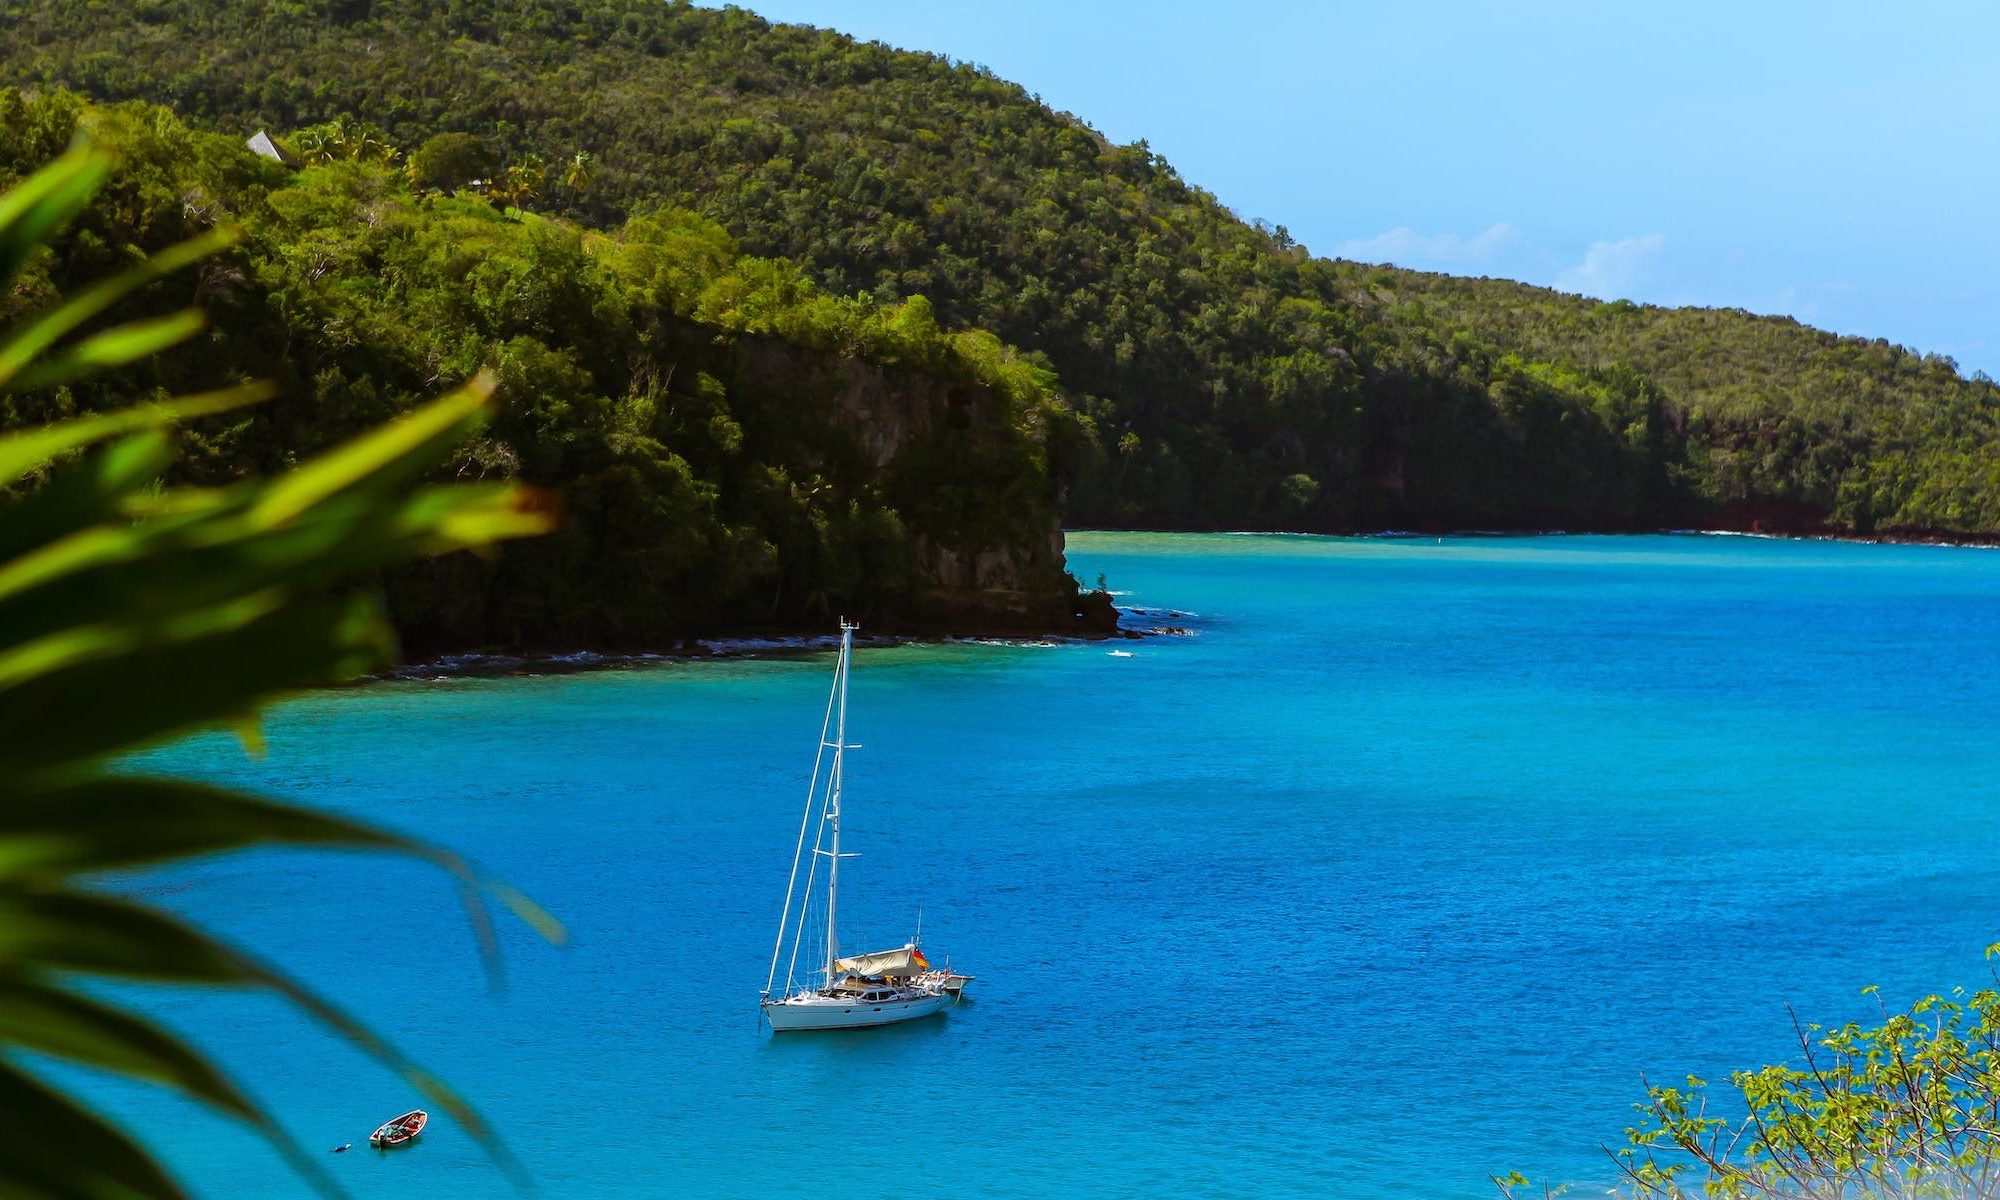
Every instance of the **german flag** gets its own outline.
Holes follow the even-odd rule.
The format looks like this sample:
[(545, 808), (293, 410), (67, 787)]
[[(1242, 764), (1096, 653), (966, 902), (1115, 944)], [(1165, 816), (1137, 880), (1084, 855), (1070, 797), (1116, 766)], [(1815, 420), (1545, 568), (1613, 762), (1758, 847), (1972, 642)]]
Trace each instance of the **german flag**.
[(931, 968), (928, 961), (921, 951), (913, 948), (911, 957), (914, 964), (921, 970), (927, 971)]

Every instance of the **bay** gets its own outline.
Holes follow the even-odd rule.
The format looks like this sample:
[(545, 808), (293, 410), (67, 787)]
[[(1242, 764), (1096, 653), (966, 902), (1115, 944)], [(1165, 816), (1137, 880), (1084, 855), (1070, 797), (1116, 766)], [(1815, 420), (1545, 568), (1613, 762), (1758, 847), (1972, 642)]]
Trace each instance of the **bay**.
[[(1982, 951), (2000, 929), (1993, 885), (2000, 832), (1991, 736), (2000, 712), (2000, 553), (1694, 536), (1396, 539), (1073, 533), (1070, 563), (1180, 635), (1117, 643), (903, 645), (858, 650), (853, 684), (848, 839), (864, 856), (842, 870), (845, 943), (899, 943), (923, 913), (925, 947), (978, 975), (973, 1001), (938, 1019), (858, 1034), (770, 1036), (756, 1015), (830, 667), (829, 654), (695, 661), (560, 676), (396, 682), (306, 697), (272, 714), (261, 760), (224, 737), (197, 737), (144, 756), (138, 766), (250, 786), (406, 829), (467, 852), (556, 911), (575, 935), (561, 951), (503, 928), (507, 987), (489, 990), (450, 885), (430, 870), (378, 856), (260, 852), (120, 883), (211, 925), (362, 1015), (473, 1098), (549, 1196), (744, 1197), (840, 1187), (961, 1190), (983, 1196), (1491, 1196), (1488, 1174), (1515, 1170), (1600, 1191), (1642, 1078), (1716, 1077), (1790, 1052), (1791, 1019), (1867, 1019), (1873, 983), (1892, 1001), (1989, 979)], [(275, 1002), (258, 996), (147, 992), (144, 1003), (230, 1064), (315, 1155), (414, 1104), (406, 1086)], [(201, 1196), (309, 1194), (255, 1136), (151, 1090), (64, 1070), (99, 1106), (140, 1128)], [(440, 1118), (412, 1151), (322, 1158), (356, 1196), (512, 1195), (505, 1177), (460, 1128)]]

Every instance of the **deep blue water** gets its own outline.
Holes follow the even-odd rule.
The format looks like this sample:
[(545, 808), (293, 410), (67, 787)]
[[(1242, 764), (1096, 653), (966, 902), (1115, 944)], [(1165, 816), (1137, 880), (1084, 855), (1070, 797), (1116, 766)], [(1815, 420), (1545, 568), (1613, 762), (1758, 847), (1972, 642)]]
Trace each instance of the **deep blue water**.
[[(1684, 537), (1394, 540), (1091, 534), (1072, 537), (1072, 566), (1196, 632), (1121, 644), (903, 646), (857, 653), (848, 802), (845, 943), (897, 943), (923, 904), (926, 947), (977, 973), (976, 1001), (938, 1019), (869, 1034), (770, 1036), (756, 1015), (830, 666), (829, 656), (697, 662), (555, 677), (390, 684), (313, 696), (270, 718), (268, 757), (253, 762), (229, 738), (200, 738), (147, 756), (148, 767), (218, 777), (410, 829), (467, 852), (546, 903), (576, 934), (564, 951), (506, 929), (509, 990), (491, 994), (450, 888), (433, 871), (379, 856), (259, 852), (139, 882), (137, 891), (215, 926), (366, 1017), (476, 1100), (550, 1196), (725, 1197), (958, 1185), (981, 1197), (1156, 1196), (1481, 1197), (1493, 1171), (1599, 1185), (1644, 1073), (1669, 1080), (1772, 1060), (1788, 1051), (1787, 1002), (1823, 1021), (1867, 1017), (1867, 983), (1897, 999), (1986, 978), (1981, 948), (2000, 938), (2000, 799), (1992, 734), (2000, 719), (2000, 552)], [(407, 1088), (272, 1000), (174, 993), (155, 1008), (229, 1062), (315, 1154), (413, 1104)], [(92, 1097), (157, 1140), (170, 1164), (204, 1197), (289, 1196), (305, 1189), (254, 1136), (154, 1091), (90, 1080)], [(442, 1119), (412, 1152), (323, 1158), (357, 1197), (506, 1196), (506, 1181), (461, 1131)]]

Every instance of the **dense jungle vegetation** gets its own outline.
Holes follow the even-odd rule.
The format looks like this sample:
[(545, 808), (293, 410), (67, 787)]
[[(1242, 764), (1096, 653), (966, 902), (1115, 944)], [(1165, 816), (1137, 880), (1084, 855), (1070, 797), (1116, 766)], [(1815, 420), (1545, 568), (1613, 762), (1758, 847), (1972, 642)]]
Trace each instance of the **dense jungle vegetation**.
[[(275, 401), (192, 425), (174, 482), (204, 484), (278, 472), (491, 366), (500, 380), (500, 409), (486, 435), (456, 454), (445, 477), (517, 480), (549, 489), (565, 517), (558, 531), (483, 560), (463, 555), (400, 569), (386, 581), (394, 615), (415, 650), (485, 646), (655, 645), (691, 631), (828, 623), (838, 611), (894, 626), (952, 617), (966, 625), (1060, 627), (1073, 589), (1049, 540), (1057, 520), (1056, 456), (1076, 430), (1047, 369), (986, 333), (943, 330), (922, 298), (890, 305), (826, 295), (789, 262), (747, 256), (709, 219), (652, 206), (600, 234), (474, 193), (414, 187), (376, 131), (343, 125), (297, 131), (319, 162), (297, 170), (249, 153), (238, 138), (196, 131), (156, 105), (90, 106), (69, 92), (30, 97), (0, 88), (0, 186), (56, 157), (81, 127), (121, 156), (117, 173), (79, 220), (0, 297), (0, 328), (150, 251), (217, 225), (241, 228), (241, 245), (204, 265), (190, 290), (212, 323), (202, 336), (143, 365), (81, 383), (0, 397), (0, 421), (10, 427), (250, 380), (274, 381)], [(948, 612), (927, 591), (960, 583), (934, 569), (939, 551), (969, 556), (996, 546), (1014, 551), (1000, 611)], [(124, 309), (175, 309), (190, 302), (187, 282), (158, 286)], [(517, 178), (513, 201), (537, 190)]]
[(589, 189), (551, 189), (548, 205), (605, 227), (662, 202), (715, 220), (749, 252), (797, 260), (827, 294), (886, 305), (924, 295), (944, 325), (977, 325), (1047, 357), (1084, 429), (1066, 506), (1073, 522), (1209, 528), (1547, 527), (1637, 528), (1761, 520), (1780, 528), (2000, 530), (2000, 466), (1992, 452), (2000, 393), (1939, 359), (1732, 311), (1653, 309), (1316, 259), (1282, 229), (1246, 224), (1140, 144), (1122, 147), (976, 66), (723, 10), (647, 0), (453, 0), (311, 0), (253, 5), (211, 0), (149, 0), (116, 15), (87, 0), (0, 0), (0, 61), (12, 81), (159, 101), (230, 135), (299, 129), (346, 115), (411, 148), (446, 130), (481, 138), (498, 163), (558, 164), (593, 155), (597, 174)]
[(1729, 310), (1607, 303), (1508, 281), (1344, 266), (1352, 278), (1412, 319), (1442, 322), (1538, 359), (1638, 371), (1668, 395), (1707, 496), (1748, 518), (1762, 513), (1782, 528), (1825, 517), (1848, 530), (2000, 531), (2000, 391), (1984, 374), (1965, 377), (1948, 357), (1918, 353), (1883, 340), (1838, 336), (1789, 319)]

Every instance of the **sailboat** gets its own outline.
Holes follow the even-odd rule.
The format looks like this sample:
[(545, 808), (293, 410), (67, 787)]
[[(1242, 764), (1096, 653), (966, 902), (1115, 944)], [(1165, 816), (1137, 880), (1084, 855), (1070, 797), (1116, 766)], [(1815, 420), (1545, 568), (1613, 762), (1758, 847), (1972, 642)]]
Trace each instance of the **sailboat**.
[[(838, 658), (766, 987), (761, 995), (760, 1008), (774, 1031), (861, 1029), (917, 1019), (939, 1013), (958, 999), (958, 991), (941, 986), (915, 939), (895, 949), (842, 958), (837, 926), (839, 870), (843, 858), (855, 856), (840, 849), (845, 752), (860, 747), (846, 742), (848, 682), (855, 625), (842, 620)], [(824, 927), (814, 907), (824, 880)], [(776, 978), (781, 960), (786, 961), (787, 982), (779, 989)], [(809, 848), (806, 839), (816, 809), (819, 814), (816, 834)], [(806, 953), (806, 983), (799, 983), (800, 953)], [(783, 956), (789, 938), (790, 958)]]

